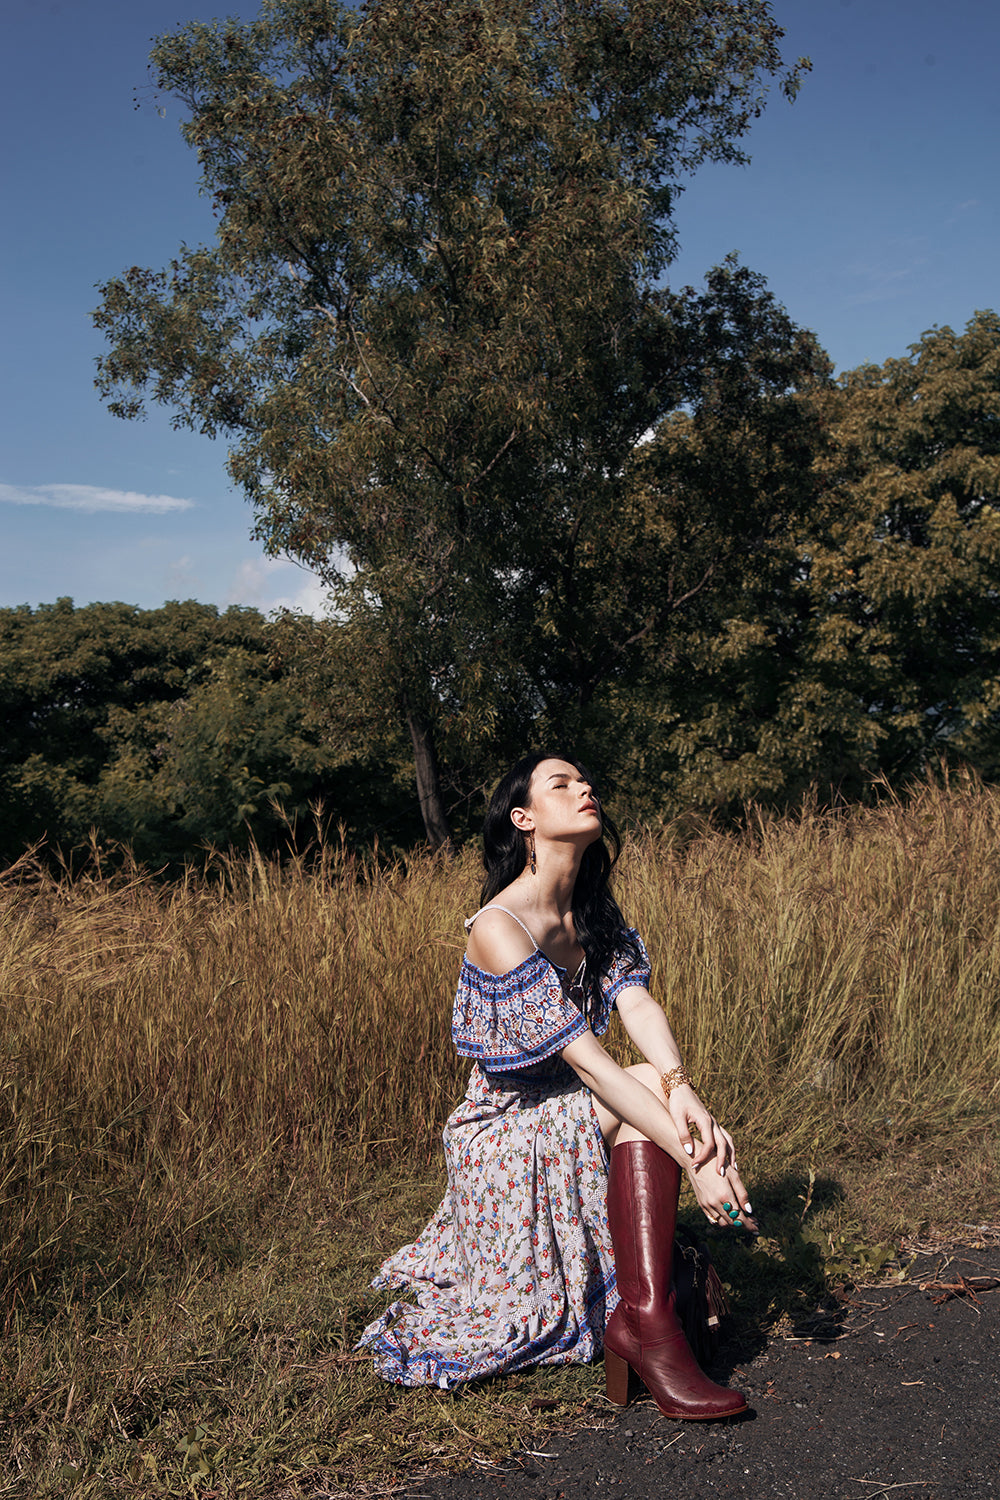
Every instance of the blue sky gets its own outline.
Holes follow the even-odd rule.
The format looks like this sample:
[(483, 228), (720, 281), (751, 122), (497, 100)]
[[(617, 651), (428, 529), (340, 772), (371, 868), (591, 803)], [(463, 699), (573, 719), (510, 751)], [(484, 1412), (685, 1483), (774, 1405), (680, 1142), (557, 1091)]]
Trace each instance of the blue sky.
[[(78, 604), (117, 599), (151, 608), (172, 597), (227, 604), (320, 606), (316, 582), (291, 562), (267, 559), (250, 535), (253, 516), (224, 473), (224, 446), (171, 428), (168, 414), (154, 411), (145, 423), (124, 423), (105, 414), (93, 389), (93, 361), (102, 345), (90, 322), (97, 284), (133, 264), (162, 267), (181, 243), (210, 239), (212, 216), (197, 191), (197, 163), (179, 137), (180, 107), (149, 94), (146, 69), (150, 38), (192, 19), (227, 13), (252, 19), (257, 5), (217, 6), (211, 0), (7, 0), (2, 75), (4, 228), (0, 242), (3, 345), (0, 462), (0, 605), (37, 604), (70, 594)], [(762, 274), (796, 321), (814, 330), (840, 370), (902, 354), (929, 326), (962, 327), (976, 309), (999, 306), (1000, 6), (990, 0), (804, 0), (775, 0), (787, 56), (810, 55), (814, 64), (793, 107), (777, 94), (749, 137), (750, 167), (705, 168), (689, 185), (677, 207), (681, 252), (669, 280), (694, 284), (731, 250)]]

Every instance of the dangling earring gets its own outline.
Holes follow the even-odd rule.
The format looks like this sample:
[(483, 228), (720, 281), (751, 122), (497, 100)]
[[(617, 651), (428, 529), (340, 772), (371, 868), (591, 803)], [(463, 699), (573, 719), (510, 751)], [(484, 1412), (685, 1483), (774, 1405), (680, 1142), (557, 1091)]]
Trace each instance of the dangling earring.
[(535, 843), (533, 831), (529, 831), (528, 837), (529, 845), (529, 864), (531, 875), (537, 874), (536, 865), (536, 860)]

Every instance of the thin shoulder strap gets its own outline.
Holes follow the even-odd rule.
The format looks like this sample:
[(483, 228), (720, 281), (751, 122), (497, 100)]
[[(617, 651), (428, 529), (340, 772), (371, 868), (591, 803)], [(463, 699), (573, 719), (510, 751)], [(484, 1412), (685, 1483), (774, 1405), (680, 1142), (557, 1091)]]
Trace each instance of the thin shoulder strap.
[(536, 950), (540, 951), (532, 934), (525, 924), (515, 914), (505, 907), (495, 904), (491, 904), (482, 908), (469, 918), (465, 919), (464, 926), (470, 931), (476, 919), (484, 912), (490, 910), (500, 910), (513, 919), (526, 933)]

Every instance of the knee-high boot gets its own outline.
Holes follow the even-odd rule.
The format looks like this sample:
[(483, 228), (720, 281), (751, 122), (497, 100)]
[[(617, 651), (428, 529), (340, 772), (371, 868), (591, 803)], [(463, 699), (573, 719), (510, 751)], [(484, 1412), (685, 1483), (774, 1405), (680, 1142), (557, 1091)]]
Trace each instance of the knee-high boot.
[(676, 1315), (671, 1273), (681, 1167), (650, 1140), (624, 1142), (612, 1149), (608, 1185), (608, 1214), (615, 1259), (619, 1303), (608, 1321), (605, 1337), (606, 1388), (609, 1399), (619, 1405), (628, 1405), (630, 1370), (641, 1378), (664, 1416), (707, 1421), (733, 1416), (748, 1408), (744, 1394), (716, 1385), (699, 1368)]

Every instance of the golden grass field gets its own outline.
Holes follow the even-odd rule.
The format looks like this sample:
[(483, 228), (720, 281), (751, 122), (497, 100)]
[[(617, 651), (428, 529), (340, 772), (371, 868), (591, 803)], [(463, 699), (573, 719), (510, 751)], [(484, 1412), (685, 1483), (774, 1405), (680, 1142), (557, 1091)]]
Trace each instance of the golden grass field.
[[(383, 1254), (417, 1232), (441, 1190), (438, 1131), (465, 1084), (450, 1042), (450, 1004), (463, 943), (462, 916), (475, 909), (480, 870), (475, 852), (379, 865), (323, 838), (297, 865), (211, 857), (204, 870), (172, 885), (94, 855), (80, 872), (57, 878), (29, 858), (0, 876), (0, 1292), (0, 1496), (304, 1496), (382, 1488), (424, 1463), (445, 1467), (491, 1453), (600, 1403), (601, 1369), (538, 1372), (453, 1395), (385, 1388), (351, 1350), (356, 1334), (384, 1303), (366, 1285)], [(615, 883), (622, 909), (648, 940), (655, 983), (704, 1097), (734, 1133), (764, 1232), (758, 1243), (720, 1245), (739, 1328), (777, 1332), (814, 1313), (832, 1281), (880, 1269), (907, 1240), (970, 1236), (995, 1213), (1000, 1044), (1000, 792), (963, 780), (866, 809), (779, 819), (752, 816), (738, 833), (685, 824), (630, 839)]]

